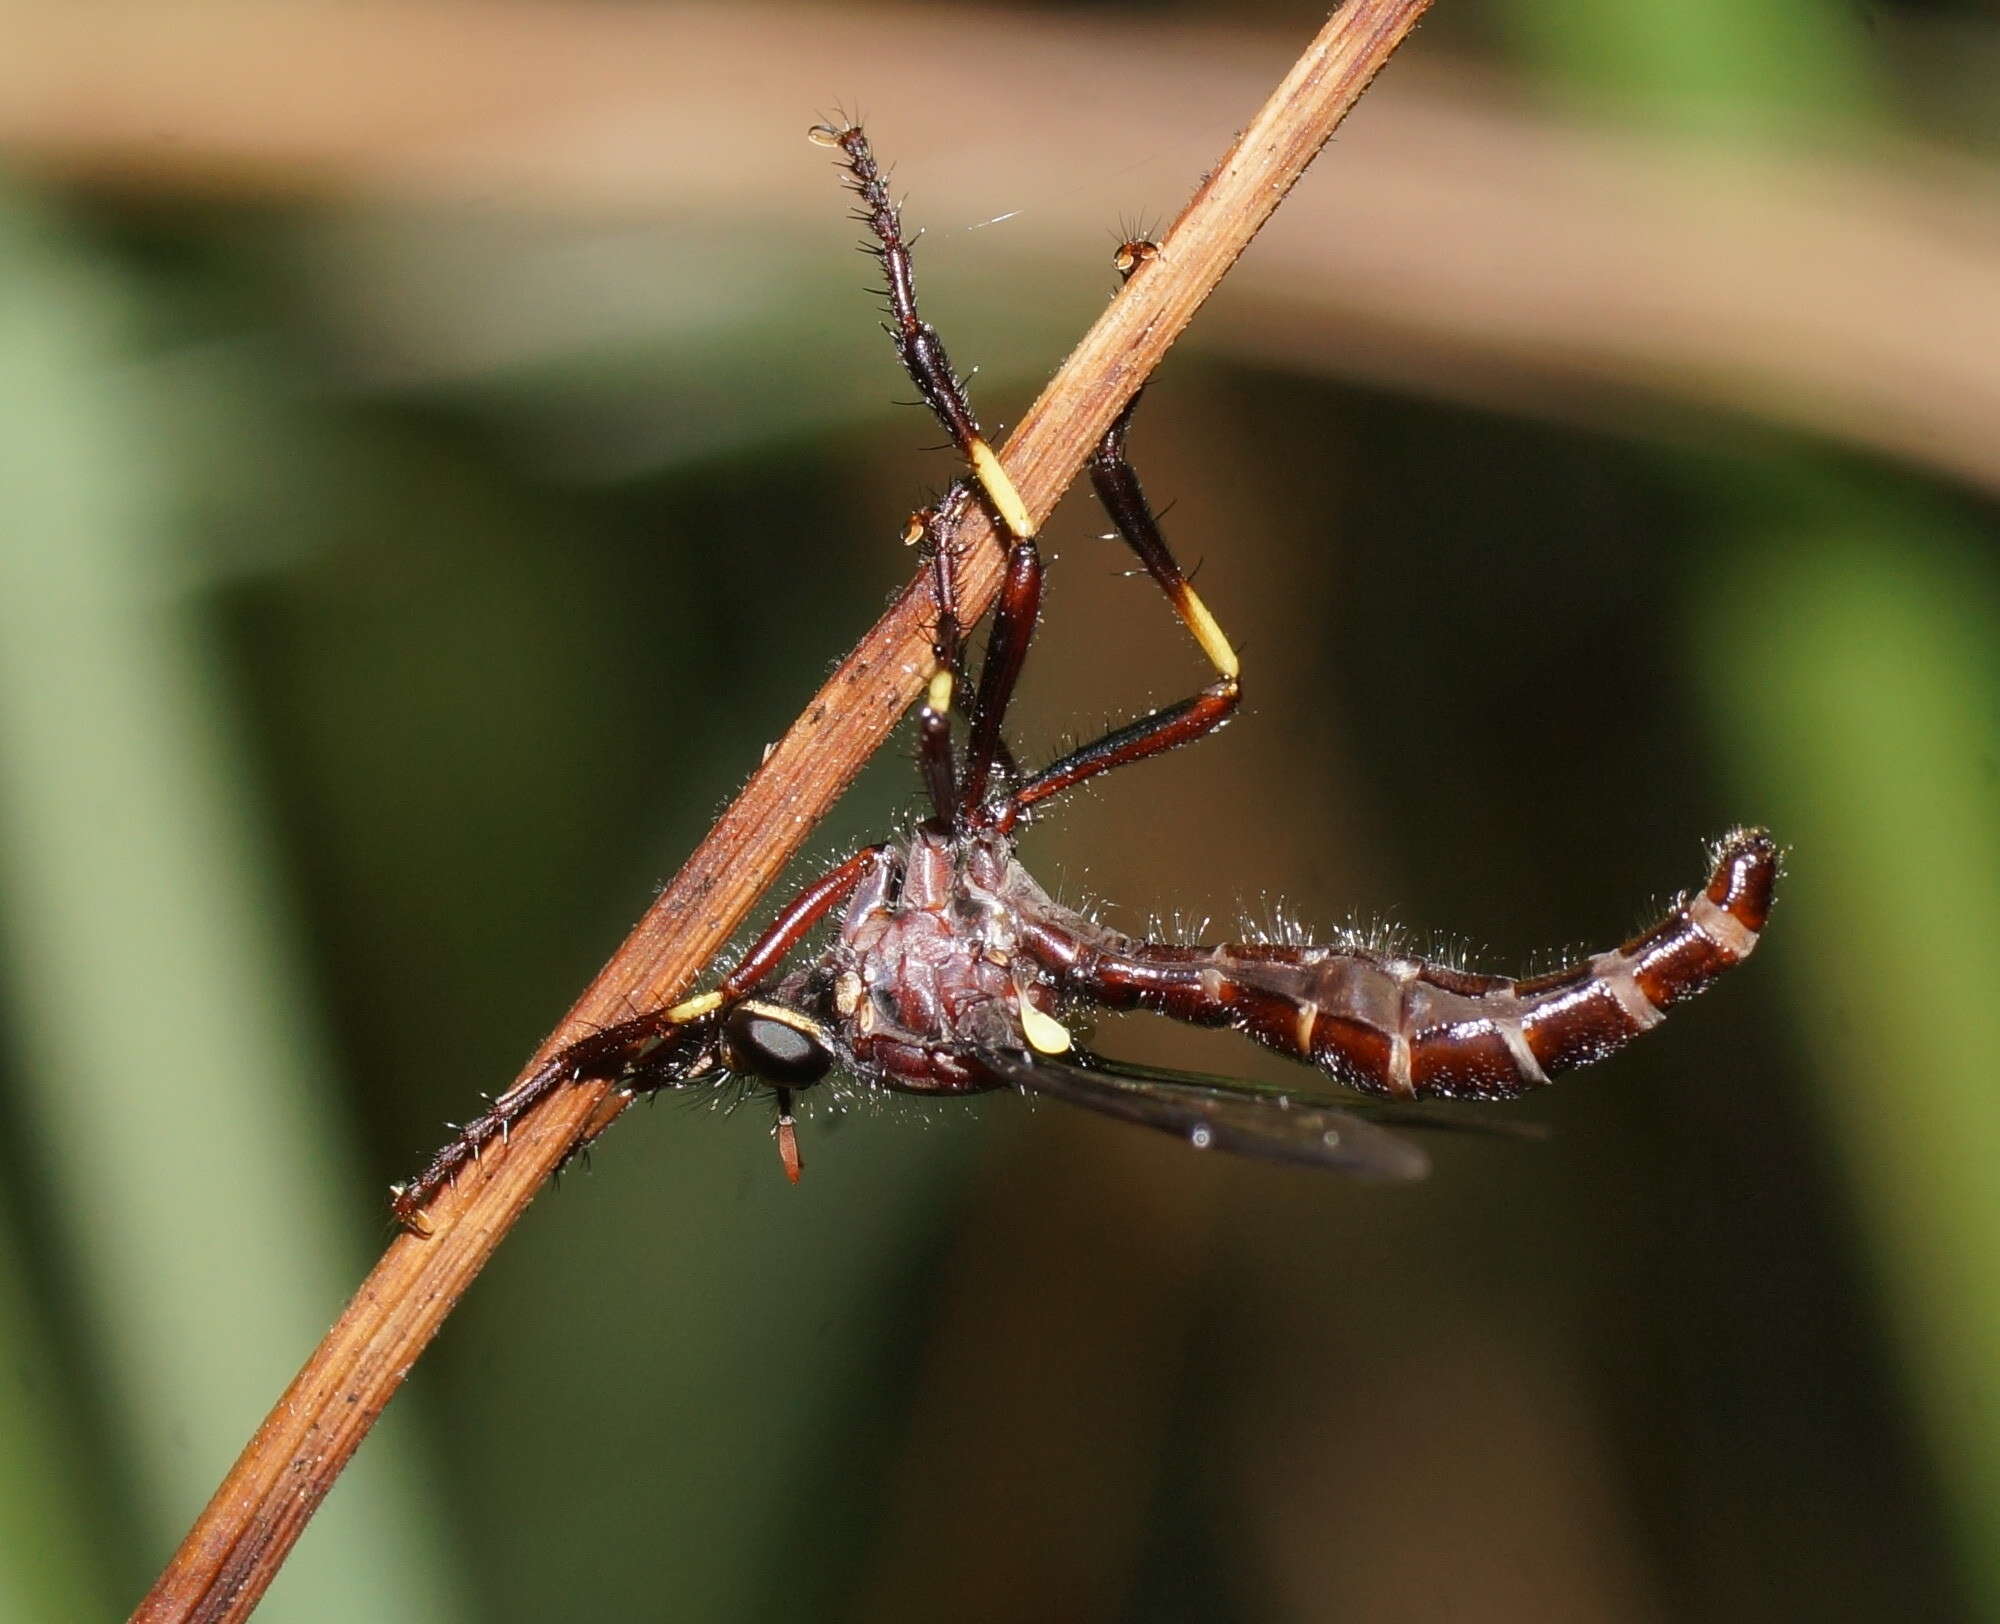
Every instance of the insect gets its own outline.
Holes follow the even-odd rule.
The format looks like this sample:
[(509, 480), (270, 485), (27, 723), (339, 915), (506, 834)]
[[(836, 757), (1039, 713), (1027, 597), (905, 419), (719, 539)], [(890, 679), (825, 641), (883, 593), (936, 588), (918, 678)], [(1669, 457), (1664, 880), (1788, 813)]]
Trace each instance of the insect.
[[(616, 1024), (569, 1047), (496, 1100), (393, 1196), (397, 1218), (421, 1231), (425, 1204), (548, 1092), (583, 1078), (614, 1080), (627, 1093), (679, 1088), (729, 1075), (768, 1089), (776, 1105), (775, 1140), (790, 1178), (801, 1172), (793, 1099), (838, 1070), (868, 1089), (944, 1097), (1013, 1087), (1178, 1135), (1192, 1145), (1385, 1179), (1420, 1177), (1428, 1161), (1415, 1143), (1330, 1098), (1326, 1083), (1379, 1097), (1410, 1116), (1419, 1100), (1512, 1098), (1620, 1048), (1751, 953), (1766, 922), (1780, 859), (1768, 833), (1740, 828), (1715, 844), (1707, 881), (1640, 936), (1552, 973), (1519, 981), (1354, 947), (1251, 942), (1189, 945), (1128, 937), (1054, 901), (1016, 859), (1016, 835), (1043, 807), (1080, 783), (1199, 739), (1230, 720), (1242, 696), (1236, 652), (1172, 556), (1125, 452), (1135, 395), (1090, 458), (1090, 481), (1115, 527), (1212, 664), (1216, 678), (1192, 697), (1156, 710), (1032, 773), (1016, 764), (1002, 736), (1006, 713), (1034, 633), (1045, 574), (1031, 518), (981, 432), (936, 332), (918, 315), (909, 242), (864, 132), (845, 124), (816, 126), (813, 140), (836, 150), (886, 278), (887, 330), (909, 375), (972, 471), (912, 524), (909, 538), (929, 541), (936, 610), (935, 669), (917, 713), (918, 763), (931, 814), (905, 836), (859, 850), (796, 895), (714, 990)], [(1298, 1090), (1127, 1065), (1081, 1047), (1070, 1025), (1088, 1010), (1150, 1010), (1196, 1026), (1232, 1028), (1320, 1074)], [(1004, 577), (976, 684), (968, 681), (950, 524), (973, 501), (987, 505), (1009, 542)], [(1120, 249), (1120, 272), (1141, 275), (1158, 250), (1140, 241)], [(830, 941), (793, 970), (784, 964), (838, 910)], [(969, 689), (960, 748), (953, 722)]]

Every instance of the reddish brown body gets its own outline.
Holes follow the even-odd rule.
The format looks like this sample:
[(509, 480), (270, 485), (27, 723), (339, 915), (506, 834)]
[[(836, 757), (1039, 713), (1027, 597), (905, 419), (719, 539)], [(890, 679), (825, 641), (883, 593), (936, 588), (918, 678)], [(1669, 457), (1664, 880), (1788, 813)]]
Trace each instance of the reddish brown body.
[(1006, 1082), (981, 1066), (980, 1053), (1028, 1053), (1020, 1002), (1058, 1015), (1068, 1003), (1152, 1011), (1199, 1026), (1232, 1028), (1359, 1091), (1398, 1099), (1515, 1097), (1559, 1073), (1612, 1054), (1751, 953), (1768, 915), (1778, 864), (1777, 848), (1763, 831), (1737, 831), (1719, 843), (1708, 882), (1639, 937), (1556, 972), (1521, 981), (1451, 969), (1406, 957), (1341, 948), (1248, 943), (1181, 945), (1132, 939), (1055, 903), (1013, 857), (1010, 840), (995, 833), (956, 837), (928, 824), (907, 842), (883, 849), (860, 884), (828, 953), (776, 991), (775, 998), (811, 1011), (858, 1074), (896, 1091), (931, 1094), (970, 1094)]
[[(1130, 939), (1054, 902), (1014, 859), (1014, 831), (1075, 786), (1207, 736), (1239, 709), (1239, 658), (1170, 551), (1125, 450), (1137, 394), (1127, 400), (1089, 460), (1092, 486), (1116, 530), (1213, 666), (1216, 680), (1026, 774), (1005, 745), (1002, 726), (1039, 619), (1044, 571), (1031, 516), (986, 442), (936, 332), (918, 315), (908, 244), (882, 172), (859, 128), (829, 124), (812, 137), (838, 152), (885, 273), (890, 335), (910, 377), (973, 471), (909, 532), (930, 541), (935, 604), (934, 673), (917, 717), (918, 762), (933, 814), (910, 837), (857, 852), (798, 892), (713, 992), (635, 1016), (565, 1049), (468, 1123), (396, 1197), (397, 1217), (415, 1229), (428, 1199), (551, 1090), (581, 1077), (610, 1077), (632, 1091), (688, 1086), (726, 1072), (767, 1085), (777, 1109), (776, 1138), (789, 1176), (800, 1172), (792, 1098), (838, 1068), (863, 1085), (922, 1095), (961, 1095), (1011, 1085), (1225, 1151), (1384, 1179), (1420, 1177), (1427, 1161), (1413, 1145), (1323, 1098), (1228, 1080), (1131, 1066), (1074, 1048), (1059, 1021), (1070, 1008), (1147, 1009), (1194, 1025), (1233, 1028), (1353, 1089), (1395, 1100), (1511, 1098), (1620, 1048), (1752, 952), (1768, 916), (1779, 856), (1765, 832), (1739, 829), (1718, 844), (1707, 883), (1643, 935), (1555, 973), (1517, 981), (1354, 948), (1255, 943), (1184, 945)], [(976, 684), (968, 673), (952, 519), (975, 500), (988, 506), (1007, 541), (1005, 570)], [(813, 930), (843, 907), (834, 941), (808, 964), (772, 983)], [(1121, 248), (1119, 270), (1134, 275), (1158, 256), (1149, 243)], [(952, 708), (969, 693), (963, 749), (954, 744)]]
[(822, 1014), (832, 1035), (844, 1043), (852, 1066), (893, 1089), (914, 1093), (958, 1094), (984, 1091), (998, 1084), (976, 1061), (978, 1051), (1026, 1051), (1019, 1005), (1024, 997), (1046, 1012), (1054, 1002), (1049, 978), (1019, 947), (1024, 922), (1056, 907), (1012, 856), (1011, 842), (998, 834), (957, 839), (926, 824), (907, 844), (885, 848), (858, 889), (822, 967), (804, 980), (824, 984), (832, 1004)]
[(1349, 1088), (1399, 1098), (1511, 1098), (1547, 1082), (1553, 1074), (1603, 1058), (1662, 1020), (1665, 1007), (1694, 995), (1753, 951), (1768, 914), (1778, 866), (1776, 847), (1763, 831), (1737, 831), (1720, 843), (1708, 883), (1641, 936), (1554, 973), (1523, 981), (1450, 969), (1407, 957), (1326, 948), (1235, 943), (1187, 948), (1047, 928), (1031, 935), (1028, 948), (1099, 1005), (1146, 1008), (1198, 1025), (1234, 1027), (1274, 1050), (1320, 1067)]

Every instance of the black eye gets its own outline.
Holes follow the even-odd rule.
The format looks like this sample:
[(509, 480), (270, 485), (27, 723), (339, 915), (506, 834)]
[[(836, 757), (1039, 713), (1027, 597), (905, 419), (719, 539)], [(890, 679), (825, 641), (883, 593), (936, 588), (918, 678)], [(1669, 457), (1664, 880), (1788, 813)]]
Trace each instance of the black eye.
[(820, 1081), (833, 1064), (832, 1052), (814, 1031), (767, 1015), (753, 1007), (739, 1006), (726, 1016), (724, 1030), (724, 1063), (730, 1070), (750, 1075), (765, 1081), (797, 1087)]

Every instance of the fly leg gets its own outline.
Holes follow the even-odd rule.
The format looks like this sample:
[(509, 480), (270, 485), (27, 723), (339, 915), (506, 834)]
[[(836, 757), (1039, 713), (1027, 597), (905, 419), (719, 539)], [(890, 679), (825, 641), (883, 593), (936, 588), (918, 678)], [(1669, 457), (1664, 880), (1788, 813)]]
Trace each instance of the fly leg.
[[(414, 1179), (391, 1186), (391, 1212), (400, 1227), (423, 1236), (432, 1231), (423, 1211), (492, 1143), (505, 1142), (515, 1125), (546, 1096), (571, 1083), (619, 1076), (642, 1062), (686, 1078), (708, 1068), (706, 1034), (675, 1020), (676, 1010), (668, 1009), (616, 1023), (567, 1046), (492, 1100), (484, 1113), (462, 1125)], [(579, 1137), (571, 1155), (596, 1136), (597, 1127), (589, 1127)]]
[(1160, 708), (1073, 751), (1031, 776), (988, 813), (995, 828), (1011, 829), (1027, 809), (1104, 772), (1171, 750), (1213, 732), (1227, 721), (1240, 704), (1241, 690), (1236, 655), (1171, 555), (1133, 471), (1123, 455), (1123, 436), (1131, 414), (1128, 406), (1092, 459), (1092, 479), (1119, 533), (1161, 585), (1218, 670), (1218, 679), (1190, 698)]
[[(752, 994), (831, 909), (851, 896), (867, 877), (879, 873), (889, 848), (882, 843), (862, 849), (800, 891), (773, 920), (716, 989), (609, 1026), (567, 1046), (492, 1101), (487, 1112), (462, 1125), (415, 1179), (391, 1187), (391, 1212), (400, 1227), (422, 1235), (431, 1232), (424, 1208), (493, 1142), (504, 1142), (515, 1125), (546, 1096), (573, 1082), (615, 1080), (626, 1093), (679, 1085), (715, 1069), (720, 1065), (721, 1018), (730, 1007)], [(587, 1124), (568, 1153), (582, 1151), (616, 1112), (613, 1108)], [(778, 1130), (788, 1169), (797, 1165), (796, 1147), (785, 1145), (788, 1103)]]
[(948, 825), (956, 815), (958, 804), (957, 768), (953, 753), (950, 717), (955, 693), (965, 685), (964, 644), (968, 629), (960, 613), (955, 557), (948, 539), (960, 512), (973, 494), (963, 481), (955, 484), (942, 502), (913, 516), (905, 539), (927, 545), (932, 569), (935, 621), (932, 640), (934, 667), (918, 712), (918, 762), (935, 819)]
[[(928, 524), (937, 562), (938, 664), (919, 716), (920, 762), (935, 811), (959, 827), (1010, 827), (1024, 808), (1098, 772), (1186, 742), (1220, 726), (1240, 700), (1236, 653), (1168, 550), (1124, 451), (1136, 395), (1108, 430), (1090, 463), (1093, 485), (1122, 537), (1160, 587), (1218, 672), (1218, 681), (1193, 700), (1167, 708), (1070, 757), (989, 807), (987, 801), (995, 779), (1015, 780), (1001, 731), (1035, 628), (1045, 574), (1032, 517), (980, 430), (967, 394), (935, 330), (918, 314), (910, 243), (866, 136), (858, 127), (822, 125), (810, 132), (814, 140), (839, 150), (860, 204), (855, 216), (875, 238), (869, 249), (884, 267), (890, 335), (907, 372), (971, 470), (984, 500), (1010, 538), (1002, 585), (972, 707), (969, 740), (961, 772), (950, 758), (948, 718), (956, 679), (956, 650), (963, 633), (942, 526)], [(1117, 266), (1127, 280), (1159, 253), (1153, 244), (1135, 240), (1120, 247)]]
[[(933, 674), (918, 708), (918, 764), (936, 820), (949, 827), (957, 817), (960, 804), (957, 763), (952, 749), (950, 716), (956, 694), (971, 690), (964, 659), (964, 645), (969, 628), (959, 606), (956, 557), (949, 541), (965, 503), (974, 499), (974, 489), (967, 480), (956, 482), (940, 504), (913, 516), (906, 538), (926, 543), (933, 568), (933, 596), (937, 618), (933, 635)], [(993, 740), (994, 772), (1009, 783), (1019, 775), (1003, 738)]]
[[(990, 813), (996, 828), (1011, 829), (1027, 809), (1099, 774), (1191, 742), (1223, 726), (1241, 702), (1238, 656), (1171, 552), (1126, 452), (1126, 440), (1143, 390), (1128, 402), (1091, 456), (1089, 470), (1093, 488), (1120, 536), (1161, 590), (1217, 672), (1217, 680), (1192, 697), (1154, 711), (1066, 755), (1021, 784)], [(1117, 266), (1128, 278), (1158, 254), (1150, 243), (1134, 242), (1121, 247)]]
[[(1143, 386), (1125, 405), (1103, 437), (1087, 465), (1094, 490), (1122, 538), (1160, 588), (1217, 673), (1218, 685), (1236, 686), (1240, 664), (1233, 647), (1171, 553), (1127, 455), (1126, 444), (1130, 426), (1144, 392)], [(1146, 240), (1133, 240), (1122, 245), (1114, 261), (1126, 283), (1159, 256), (1158, 246)]]
[[(1000, 742), (1001, 723), (1033, 630), (1041, 593), (1042, 569), (1032, 517), (979, 427), (966, 392), (934, 328), (922, 319), (917, 308), (912, 257), (896, 205), (866, 137), (857, 126), (820, 125), (810, 132), (812, 140), (841, 151), (850, 186), (860, 199), (856, 217), (875, 238), (869, 248), (884, 268), (889, 320), (887, 328), (904, 368), (970, 468), (982, 497), (1011, 541), (992, 633), (971, 712), (971, 736), (962, 773), (955, 774), (953, 818), (962, 827), (975, 819), (996, 773), (1007, 773), (1006, 753)], [(941, 660), (924, 703), (931, 716), (920, 720), (920, 737), (942, 738), (953, 697), (953, 667)], [(947, 601), (951, 604), (950, 623), (958, 631), (954, 593), (946, 580), (948, 559), (940, 574), (940, 642), (944, 641)], [(935, 799), (943, 785), (934, 764), (944, 753), (925, 753), (925, 776)]]

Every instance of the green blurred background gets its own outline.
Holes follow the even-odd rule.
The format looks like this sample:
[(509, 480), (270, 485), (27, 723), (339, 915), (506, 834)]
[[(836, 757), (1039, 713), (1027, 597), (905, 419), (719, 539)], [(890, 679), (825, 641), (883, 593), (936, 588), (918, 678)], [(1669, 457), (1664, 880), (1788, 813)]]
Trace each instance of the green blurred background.
[[(2000, 9), (1989, 0), (1464, 0), (1440, 5), (1169, 360), (1140, 419), (1134, 455), (1247, 664), (1247, 714), (1219, 740), (1110, 782), (1029, 840), (1036, 871), (1120, 921), (1383, 920), (1502, 970), (1619, 938), (1700, 873), (1705, 836), (1766, 821), (1791, 848), (1788, 888), (1758, 960), (1628, 1055), (1525, 1106), (1551, 1143), (1443, 1143), (1429, 1185), (1387, 1192), (1193, 1157), (1170, 1142), (1013, 1100), (813, 1122), (801, 1188), (779, 1176), (761, 1117), (672, 1100), (628, 1118), (505, 1245), (315, 1522), (259, 1616), (280, 1620), (1670, 1620), (2000, 1618), (2000, 167)], [(0, 24), (0, 1619), (73, 1621), (128, 1608), (388, 1236), (383, 1192), (513, 1070), (901, 579), (903, 515), (952, 474), (880, 334), (836, 180), (803, 129), (835, 103), (864, 112), (908, 199), (926, 301), (994, 426), (1012, 421), (1109, 292), (1120, 224), (1169, 218), (1317, 25), (1317, 6), (705, 7), (593, 4), (15, 4)], [(1048, 531), (1056, 566), (1017, 738), (1029, 758), (1203, 680), (1179, 632), (1078, 501)], [(819, 861), (912, 809), (906, 743), (880, 761), (812, 847)], [(1229, 1040), (1125, 1022), (1115, 1046), (1160, 1061), (1266, 1070)]]

